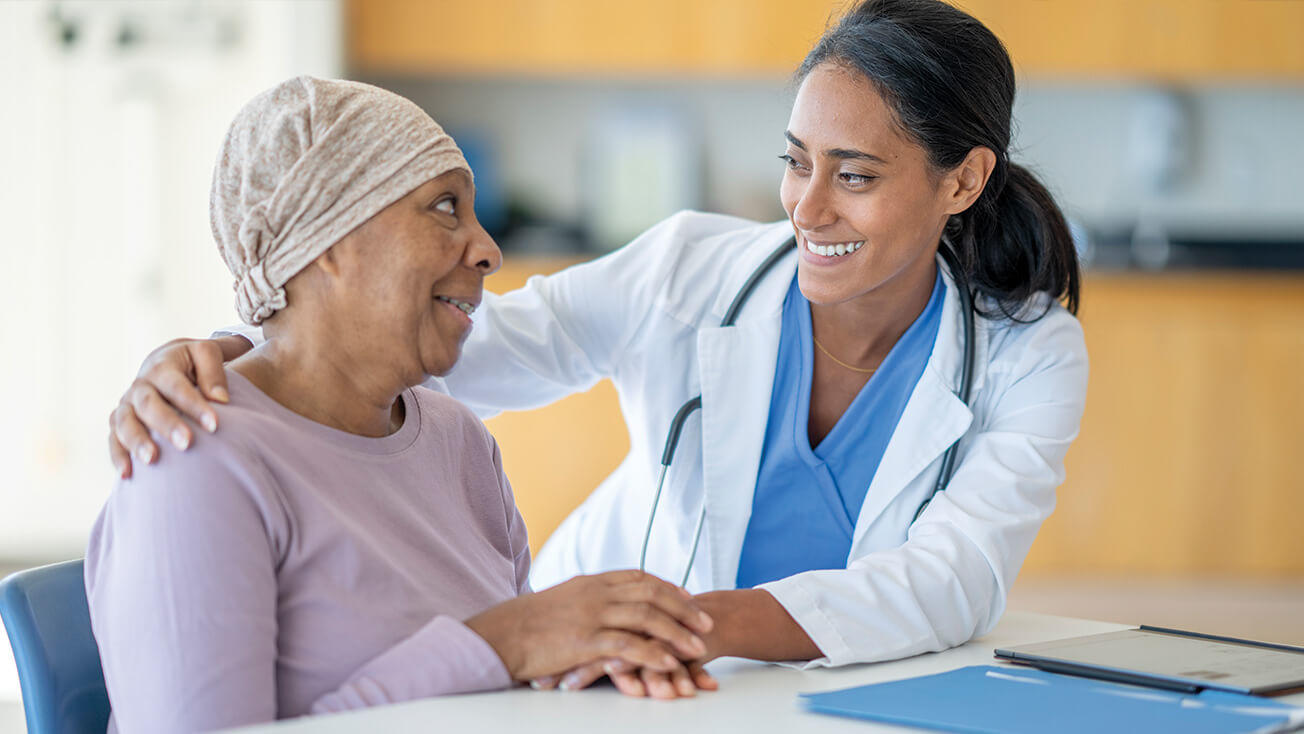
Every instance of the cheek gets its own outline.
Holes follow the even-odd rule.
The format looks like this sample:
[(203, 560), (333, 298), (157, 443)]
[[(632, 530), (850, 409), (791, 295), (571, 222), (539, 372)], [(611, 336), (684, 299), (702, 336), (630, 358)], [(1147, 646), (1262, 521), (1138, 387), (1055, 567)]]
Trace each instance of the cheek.
[(791, 217), (800, 198), (802, 189), (801, 181), (790, 172), (786, 172), (781, 180), (779, 192), (781, 204), (789, 217)]

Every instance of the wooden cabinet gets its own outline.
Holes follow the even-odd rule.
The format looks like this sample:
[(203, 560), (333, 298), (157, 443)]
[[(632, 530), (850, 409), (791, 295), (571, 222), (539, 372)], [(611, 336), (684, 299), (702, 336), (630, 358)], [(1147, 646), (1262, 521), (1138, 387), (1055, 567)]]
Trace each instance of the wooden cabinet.
[[(660, 0), (656, 3), (592, 0), (346, 0), (349, 67), (365, 75), (493, 73), (600, 76), (686, 73), (707, 76), (753, 76), (781, 78), (791, 73), (827, 25), (851, 3), (826, 0)], [(1028, 77), (1100, 77), (1187, 80), (1215, 77), (1304, 78), (1304, 0), (962, 0), (956, 3), (988, 24), (1005, 42), (1021, 74)]]
[[(1304, 574), (1304, 451), (1304, 276), (1236, 274), (1092, 274), (1086, 277), (1082, 315), (1091, 363), (1088, 401), (1081, 431), (1067, 458), (1067, 475), (1056, 510), (1039, 535), (1024, 569), (1029, 573), (1297, 576)], [(538, 411), (503, 415), (488, 422), (503, 449), (504, 463), (537, 550), (557, 525), (622, 459), (629, 445), (612, 386), (607, 383)], [(489, 281), (491, 291), (518, 287), (531, 272), (553, 272), (570, 261), (509, 259), (509, 265)]]
[(1304, 275), (1192, 274), (1146, 275), (1088, 273), (1081, 318), (1087, 337), (1091, 368), (1087, 404), (1080, 435), (1067, 457), (1067, 480), (1059, 493), (1059, 506), (1038, 537), (1026, 567), (1029, 572), (1129, 573), (1287, 576), (1304, 574), (1304, 455)]

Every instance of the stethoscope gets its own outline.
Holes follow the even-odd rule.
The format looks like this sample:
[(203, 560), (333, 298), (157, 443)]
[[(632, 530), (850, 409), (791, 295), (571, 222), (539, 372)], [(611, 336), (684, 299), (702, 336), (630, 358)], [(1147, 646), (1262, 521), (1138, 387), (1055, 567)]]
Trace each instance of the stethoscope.
[[(962, 308), (964, 332), (964, 351), (959, 399), (967, 406), (970, 397), (975, 356), (974, 337), (974, 312), (971, 295), (967, 283), (946, 238), (938, 251), (946, 263), (955, 281)], [(668, 432), (661, 460), (661, 465), (640, 555), (639, 570), (645, 570), (647, 553), (654, 521), (665, 481), (686, 419), (703, 406), (700, 394), (683, 404), (675, 414)], [(788, 252), (796, 247), (795, 237), (787, 240), (769, 255), (749, 276), (729, 306), (721, 323), (722, 327), (733, 327), (738, 314), (759, 283)], [(917, 520), (937, 493), (944, 490), (952, 475), (959, 438), (946, 449), (937, 482), (914, 514), (911, 525)], [(706, 503), (704, 499), (694, 533), (694, 538), (687, 565), (680, 586), (686, 585), (694, 563), (706, 517)]]

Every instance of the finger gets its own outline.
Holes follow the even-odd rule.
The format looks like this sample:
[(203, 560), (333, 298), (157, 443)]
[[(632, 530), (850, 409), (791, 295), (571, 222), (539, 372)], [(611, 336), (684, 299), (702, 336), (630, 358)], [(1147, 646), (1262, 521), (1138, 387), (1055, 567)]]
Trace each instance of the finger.
[(121, 479), (129, 479), (131, 476), (131, 470), (132, 466), (130, 454), (127, 450), (117, 439), (113, 432), (111, 415), (110, 426), (110, 433), (108, 438), (110, 458), (118, 474)]
[(682, 625), (699, 634), (708, 634), (714, 626), (713, 620), (698, 605), (692, 597), (685, 597), (677, 586), (645, 573), (639, 581), (613, 587), (612, 591), (617, 600), (629, 602), (645, 602), (656, 606), (679, 621)]
[(704, 641), (660, 608), (649, 602), (632, 602), (606, 605), (599, 618), (602, 624), (607, 627), (639, 632), (666, 642), (682, 657), (688, 659), (697, 658), (706, 654), (706, 647)]
[[(159, 393), (169, 406), (184, 413), (211, 433), (217, 429), (217, 413), (196, 385), (191, 382), (186, 374), (174, 371), (161, 373), (150, 380)], [(160, 430), (155, 425), (149, 424), (155, 430)]]
[(593, 651), (591, 658), (618, 657), (636, 666), (651, 669), (655, 671), (667, 672), (682, 664), (661, 643), (627, 631), (607, 629), (599, 632), (591, 638), (590, 645)]
[(691, 676), (696, 687), (702, 690), (718, 690), (719, 684), (717, 680), (709, 673), (705, 669), (701, 663), (697, 662), (692, 662), (688, 664), (688, 671)]
[(530, 680), (530, 686), (536, 690), (550, 690), (556, 687), (560, 681), (560, 676), (554, 675), (548, 675)]
[(587, 687), (605, 675), (604, 666), (604, 661), (599, 660), (581, 666), (570, 671), (563, 676), (559, 687), (565, 691), (577, 691)]
[(221, 348), (216, 341), (209, 339), (190, 342), (187, 347), (194, 369), (199, 390), (210, 399), (224, 404), (230, 401)]
[(131, 392), (130, 402), (138, 420), (150, 431), (170, 441), (180, 450), (188, 447), (192, 438), (191, 430), (174, 407), (158, 390), (153, 383), (138, 378)]
[(147, 429), (139, 420), (132, 405), (128, 402), (123, 402), (115, 409), (112, 420), (116, 439), (140, 464), (151, 464), (157, 456), (159, 450), (152, 440)]
[(647, 578), (657, 578), (645, 572), (635, 569), (625, 569), (606, 572), (596, 575), (595, 578), (607, 584), (614, 586), (623, 585), (640, 582)]
[(697, 688), (687, 668), (682, 665), (668, 675), (670, 682), (680, 697), (695, 697)]
[(625, 695), (635, 697), (646, 697), (647, 691), (643, 683), (640, 674), (636, 668), (626, 672), (622, 672), (609, 675), (613, 683), (620, 692)]
[(617, 658), (609, 658), (604, 661), (603, 668), (604, 672), (611, 676), (627, 673), (632, 673), (637, 671), (636, 667), (627, 661)]
[(650, 697), (661, 700), (670, 700), (678, 697), (675, 687), (671, 683), (667, 673), (644, 669), (640, 674), (643, 683)]

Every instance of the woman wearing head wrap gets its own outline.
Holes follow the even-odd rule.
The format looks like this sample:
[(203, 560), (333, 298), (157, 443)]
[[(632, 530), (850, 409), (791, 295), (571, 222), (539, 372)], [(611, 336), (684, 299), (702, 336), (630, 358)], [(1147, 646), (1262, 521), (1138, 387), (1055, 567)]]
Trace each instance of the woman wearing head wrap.
[(245, 322), (262, 325), (269, 341), (226, 367), (231, 401), (218, 410), (225, 430), (137, 472), (113, 492), (93, 530), (85, 562), (88, 598), (113, 710), (110, 729), (176, 731), (208, 729), (442, 694), (499, 688), (610, 655), (676, 674), (692, 690), (679, 658), (700, 656), (710, 622), (680, 589), (635, 571), (576, 579), (538, 594), (529, 594), (527, 537), (491, 435), (467, 409), (446, 396), (414, 386), (451, 369), (471, 328), (470, 314), (480, 301), (483, 277), (498, 268), (501, 254), (474, 217), (472, 176), (458, 148), (433, 120), (405, 99), (368, 85), (300, 77), (262, 93), (238, 114), (223, 145), (214, 178), (211, 206), (214, 236), (236, 280), (237, 308)]

